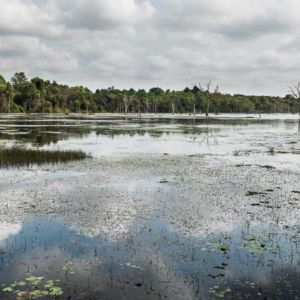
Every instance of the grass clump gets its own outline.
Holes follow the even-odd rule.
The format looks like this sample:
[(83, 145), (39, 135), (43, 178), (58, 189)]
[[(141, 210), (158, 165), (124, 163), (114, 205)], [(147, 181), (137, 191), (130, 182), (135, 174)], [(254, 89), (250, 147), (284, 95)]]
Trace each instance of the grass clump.
[(18, 167), (35, 165), (48, 164), (62, 163), (70, 161), (82, 160), (90, 156), (81, 151), (69, 150), (65, 151), (61, 150), (49, 151), (37, 149), (27, 149), (15, 146), (11, 148), (0, 148), (0, 168)]

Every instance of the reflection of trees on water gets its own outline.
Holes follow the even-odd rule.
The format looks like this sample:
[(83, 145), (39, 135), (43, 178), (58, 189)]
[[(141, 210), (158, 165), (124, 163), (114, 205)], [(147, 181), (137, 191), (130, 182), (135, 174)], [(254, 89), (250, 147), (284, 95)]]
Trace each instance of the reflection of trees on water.
[[(221, 132), (222, 128), (229, 126), (248, 126), (252, 124), (257, 124), (258, 121), (260, 125), (282, 122), (278, 120), (236, 119), (233, 120), (208, 118), (204, 119), (183, 119), (179, 120), (175, 119), (145, 120), (139, 120), (139, 124), (134, 120), (129, 119), (126, 123), (122, 120), (108, 120), (104, 122), (96, 121), (77, 123), (72, 126), (68, 121), (62, 122), (52, 121), (54, 122), (25, 122), (21, 120), (9, 120), (3, 124), (3, 127), (0, 126), (0, 139), (13, 141), (17, 141), (21, 143), (30, 143), (35, 146), (42, 146), (51, 144), (55, 144), (62, 140), (67, 140), (71, 138), (84, 138), (93, 133), (99, 136), (105, 136), (113, 138), (119, 136), (138, 137), (147, 135), (152, 138), (159, 138), (173, 134), (194, 135), (202, 135), (206, 136)], [(300, 119), (298, 125), (298, 131), (300, 134)], [(11, 127), (4, 127), (7, 123)], [(34, 125), (36, 127), (29, 127)]]
[(172, 129), (171, 130), (165, 129), (156, 129), (158, 130), (152, 129), (145, 130), (141, 129), (122, 129), (124, 130), (118, 129), (98, 129), (95, 131), (97, 136), (107, 136), (113, 138), (119, 136), (130, 136), (128, 137), (144, 136), (148, 135), (152, 138), (160, 138), (166, 135), (167, 136), (174, 134), (182, 134), (186, 135), (189, 134), (200, 135), (205, 134), (209, 134), (222, 131), (220, 130), (222, 129), (199, 128), (193, 127), (182, 127), (184, 128)]
[[(36, 146), (42, 146), (51, 144), (55, 144), (62, 140), (66, 140), (72, 137), (79, 137), (81, 138), (91, 133), (91, 129), (87, 127), (65, 127), (61, 126), (55, 127), (47, 127), (34, 128), (34, 129), (23, 127), (25, 128), (16, 128), (17, 131), (13, 133), (4, 131), (0, 131), (0, 140), (5, 140), (16, 141), (26, 143), (30, 143)], [(10, 130), (14, 130), (14, 128), (10, 128)]]

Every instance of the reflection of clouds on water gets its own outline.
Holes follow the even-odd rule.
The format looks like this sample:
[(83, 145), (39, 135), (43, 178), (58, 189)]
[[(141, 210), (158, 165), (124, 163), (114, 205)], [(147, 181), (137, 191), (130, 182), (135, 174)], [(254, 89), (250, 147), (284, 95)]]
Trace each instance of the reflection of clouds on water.
[(4, 240), (11, 236), (18, 234), (20, 231), (22, 226), (19, 224), (18, 224), (0, 223), (0, 243)]
[[(0, 279), (3, 283), (12, 281), (16, 278), (25, 279), (30, 274), (42, 275), (49, 279), (60, 279), (64, 286), (65, 297), (70, 294), (75, 299), (85, 299), (89, 295), (107, 297), (115, 299), (119, 299), (121, 295), (128, 295), (132, 294), (131, 299), (151, 299), (158, 297), (158, 294), (167, 296), (173, 299), (192, 299), (192, 291), (184, 280), (176, 275), (164, 261), (164, 257), (153, 252), (149, 255), (152, 250), (145, 243), (144, 247), (147, 251), (147, 255), (141, 248), (129, 246), (127, 240), (120, 236), (118, 240), (113, 242), (108, 241), (99, 236), (92, 238), (72, 230), (65, 225), (54, 222), (49, 219), (37, 219), (32, 222), (24, 224), (21, 232), (7, 238), (3, 250), (3, 259), (8, 263), (5, 269), (0, 260)], [(154, 263), (149, 264), (149, 260)]]
[[(116, 266), (130, 269), (136, 281), (141, 276), (139, 267), (148, 266), (152, 277), (161, 283), (167, 282), (171, 290), (175, 287), (184, 294), (193, 297), (193, 288), (201, 282), (213, 286), (218, 279), (212, 278), (223, 272), (229, 285), (234, 287), (236, 277), (258, 281), (273, 288), (274, 280), (282, 280), (286, 274), (293, 274), (289, 267), (299, 260), (297, 233), (299, 228), (300, 204), (299, 188), (298, 154), (280, 153), (273, 155), (267, 153), (269, 147), (291, 151), (299, 147), (298, 136), (294, 136), (295, 123), (278, 123), (235, 125), (237, 126), (214, 124), (208, 126), (214, 130), (197, 132), (197, 140), (190, 139), (193, 134), (182, 135), (178, 125), (162, 126), (165, 130), (176, 131), (160, 136), (120, 134), (113, 137), (91, 133), (82, 138), (62, 141), (66, 146), (95, 147), (100, 158), (54, 166), (35, 167), (28, 169), (3, 170), (0, 174), (0, 198), (2, 202), (0, 218), (8, 223), (0, 231), (0, 242), (20, 235), (20, 226), (11, 231), (10, 220), (26, 221), (33, 216), (47, 215), (68, 225), (67, 235), (61, 235), (68, 247), (76, 249), (84, 256), (94, 256), (92, 241), (97, 240), (103, 247), (103, 254), (113, 270)], [(242, 230), (263, 234), (263, 239), (270, 235), (269, 243), (280, 244), (280, 252), (268, 247), (266, 252), (250, 253), (257, 245), (255, 240), (240, 249), (244, 242), (240, 234)], [(45, 256), (53, 257), (38, 264), (42, 270), (49, 264), (60, 270), (64, 255), (59, 254), (61, 243), (56, 243), (52, 249), (47, 242), (47, 248), (36, 249), (44, 254), (30, 252), (41, 259)], [(198, 154), (205, 150), (207, 155), (155, 155), (147, 152), (192, 153), (201, 144)], [(230, 252), (226, 254), (218, 250), (221, 242), (231, 244)], [(216, 249), (208, 254), (201, 248), (207, 248), (208, 239)], [(85, 267), (77, 258), (73, 261), (77, 269), (83, 272)], [(80, 236), (81, 242), (77, 244), (73, 235)], [(85, 281), (90, 279), (85, 274), (78, 276)], [(231, 264), (222, 272), (222, 263)], [(18, 265), (15, 270), (20, 271), (23, 265)], [(211, 138), (205, 140), (206, 134), (211, 134)], [(124, 151), (132, 154), (119, 155)], [(207, 286), (199, 294), (207, 291)], [(116, 155), (110, 156), (114, 150)], [(105, 152), (108, 156), (100, 156)], [(137, 127), (133, 124), (127, 127)], [(142, 151), (137, 156), (136, 151)], [(116, 122), (115, 127), (121, 126)], [(119, 249), (114, 253), (113, 248)]]

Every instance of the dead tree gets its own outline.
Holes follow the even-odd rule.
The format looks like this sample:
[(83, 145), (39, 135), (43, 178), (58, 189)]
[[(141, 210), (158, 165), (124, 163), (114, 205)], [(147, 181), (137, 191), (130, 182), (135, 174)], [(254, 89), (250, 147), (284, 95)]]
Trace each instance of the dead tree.
[(148, 115), (149, 107), (149, 99), (147, 96), (146, 101), (146, 112)]
[(174, 102), (171, 103), (172, 111), (172, 115), (176, 114), (175, 113), (175, 107)]
[(134, 99), (134, 96), (129, 96), (125, 93), (123, 97), (124, 108), (124, 112), (127, 117), (128, 111), (128, 110), (131, 104)]
[(206, 114), (207, 118), (209, 116), (210, 102), (210, 93), (211, 83), (211, 79), (206, 85), (206, 89), (203, 88), (201, 84), (202, 83), (199, 83), (199, 87), (201, 91), (205, 92), (207, 99)]
[(297, 84), (290, 86), (290, 91), (292, 95), (296, 100), (298, 105), (298, 113), (300, 117), (300, 80)]
[(196, 95), (193, 95), (193, 115), (196, 115)]
[[(204, 92), (206, 95), (207, 100), (206, 111), (206, 115), (208, 118), (209, 114), (210, 107), (211, 95), (211, 86), (212, 82), (210, 79), (209, 81), (205, 86), (205, 90), (202, 86), (201, 83), (199, 83), (199, 87), (200, 91)], [(218, 84), (214, 90), (213, 94), (215, 95), (219, 93), (219, 86)]]

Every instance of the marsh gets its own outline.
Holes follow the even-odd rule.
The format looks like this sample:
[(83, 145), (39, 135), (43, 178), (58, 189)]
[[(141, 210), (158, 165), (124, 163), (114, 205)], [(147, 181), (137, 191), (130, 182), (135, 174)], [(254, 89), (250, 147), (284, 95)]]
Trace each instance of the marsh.
[(104, 115), (12, 115), (0, 117), (0, 145), (6, 149), (18, 147), (43, 151), (79, 151), (88, 157), (81, 160), (40, 164), (36, 163), (17, 167), (13, 164), (0, 171), (0, 263), (1, 299), (262, 299), (298, 299), (300, 294), (300, 250), (299, 246), (300, 216), (300, 139), (297, 116), (289, 115), (229, 115), (202, 117), (161, 115), (142, 118)]

